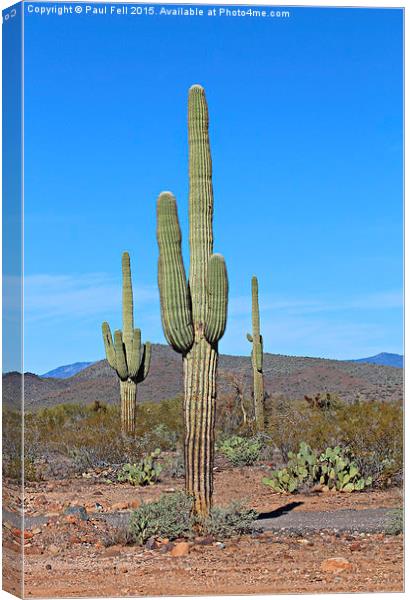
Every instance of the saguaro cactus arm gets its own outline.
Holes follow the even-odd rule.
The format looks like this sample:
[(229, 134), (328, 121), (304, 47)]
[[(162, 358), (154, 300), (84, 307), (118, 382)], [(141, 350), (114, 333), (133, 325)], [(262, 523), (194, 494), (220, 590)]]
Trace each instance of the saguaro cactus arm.
[(157, 206), (157, 237), (160, 253), (158, 267), (158, 278), (160, 293), (162, 322), (165, 336), (172, 347), (180, 353), (188, 352), (193, 343), (194, 338), (189, 294), (181, 248), (181, 233), (177, 213), (176, 200), (170, 192), (164, 192), (159, 195)]
[(149, 371), (151, 360), (151, 344), (147, 341), (143, 346), (142, 352), (142, 356), (140, 366), (136, 378), (138, 383), (142, 382), (147, 376)]
[(121, 330), (116, 330), (114, 334), (114, 342), (116, 357), (116, 369), (117, 373), (121, 380), (125, 381), (128, 377), (128, 371), (125, 352), (125, 347), (123, 342), (123, 338)]
[(129, 376), (130, 378), (134, 378), (137, 374), (139, 370), (141, 362), (141, 330), (137, 328), (133, 332), (132, 344), (129, 350), (127, 350), (127, 364)]
[(110, 328), (108, 323), (104, 322), (102, 325), (102, 330), (103, 338), (105, 349), (107, 360), (109, 364), (112, 368), (116, 370), (116, 358), (115, 349)]
[(228, 289), (228, 281), (225, 261), (222, 255), (218, 254), (213, 254), (210, 258), (208, 263), (207, 284), (207, 315), (205, 325), (205, 336), (211, 344), (216, 343), (223, 335), (226, 327), (227, 317)]

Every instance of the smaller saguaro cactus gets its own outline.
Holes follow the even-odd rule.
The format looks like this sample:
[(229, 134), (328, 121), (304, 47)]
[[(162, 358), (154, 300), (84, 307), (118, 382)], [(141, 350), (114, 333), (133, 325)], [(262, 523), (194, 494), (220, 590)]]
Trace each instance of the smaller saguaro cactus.
[(137, 384), (143, 381), (148, 375), (151, 357), (151, 346), (149, 342), (141, 345), (141, 329), (134, 329), (133, 300), (130, 260), (129, 254), (125, 251), (122, 256), (122, 303), (123, 330), (115, 330), (113, 341), (110, 328), (107, 322), (102, 323), (102, 331), (107, 361), (116, 372), (120, 380), (121, 416), (123, 433), (134, 436), (136, 427), (136, 408)]
[(263, 369), (263, 339), (260, 333), (260, 322), (258, 292), (258, 280), (254, 275), (252, 278), (252, 335), (248, 333), (247, 338), (253, 345), (251, 355), (253, 370), (254, 405), (256, 430), (260, 432), (264, 430), (264, 392)]

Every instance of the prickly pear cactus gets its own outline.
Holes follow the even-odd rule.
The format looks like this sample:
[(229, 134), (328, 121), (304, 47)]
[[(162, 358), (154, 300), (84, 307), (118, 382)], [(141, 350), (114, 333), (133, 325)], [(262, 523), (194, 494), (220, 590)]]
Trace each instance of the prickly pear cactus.
[(157, 236), (159, 248), (158, 278), (160, 294), (162, 323), (165, 336), (170, 345), (178, 352), (182, 354), (184, 371), (185, 473), (186, 490), (194, 499), (194, 511), (197, 515), (207, 516), (211, 507), (213, 488), (214, 436), (218, 342), (225, 331), (227, 315), (228, 283), (225, 262), (221, 255), (213, 253), (213, 233), (212, 228), (213, 208), (212, 168), (208, 129), (208, 111), (204, 89), (197, 84), (189, 89), (188, 108), (189, 169), (189, 221), (190, 261), (189, 280), (187, 281), (181, 250), (181, 233), (178, 219), (176, 201), (172, 193), (164, 192), (160, 194), (157, 207)]
[(122, 274), (123, 278), (122, 293), (122, 305), (123, 330), (115, 331), (113, 340), (108, 322), (102, 323), (102, 331), (107, 361), (112, 368), (116, 371), (120, 381), (121, 415), (123, 432), (129, 435), (135, 435), (136, 419), (136, 407), (137, 385), (145, 379), (149, 371), (151, 355), (151, 346), (149, 342), (141, 345), (141, 329), (134, 329), (132, 284), (131, 277), (130, 258), (128, 253), (124, 252), (122, 256)]
[(258, 292), (258, 281), (255, 275), (252, 279), (252, 335), (248, 333), (247, 336), (248, 341), (252, 343), (252, 350), (251, 357), (253, 370), (254, 405), (256, 430), (261, 433), (264, 429), (264, 391), (263, 368), (263, 339), (260, 333), (260, 322)]

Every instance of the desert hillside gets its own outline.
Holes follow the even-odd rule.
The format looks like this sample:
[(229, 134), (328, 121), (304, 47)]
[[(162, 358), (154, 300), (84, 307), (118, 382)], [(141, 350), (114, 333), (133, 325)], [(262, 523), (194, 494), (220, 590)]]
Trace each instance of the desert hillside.
[[(363, 399), (392, 401), (402, 399), (403, 370), (392, 367), (363, 363), (268, 354), (264, 355), (264, 369), (266, 389), (269, 394), (282, 394), (291, 399), (302, 398), (303, 396), (328, 391), (336, 394), (349, 403), (359, 397)], [(67, 379), (50, 379), (27, 373), (25, 377), (25, 404), (26, 410), (63, 403), (90, 403), (96, 400), (108, 403), (116, 402), (118, 397), (118, 379), (104, 359), (93, 364), (79, 373)], [(152, 364), (148, 378), (138, 387), (138, 401), (159, 401), (179, 395), (183, 390), (181, 357), (166, 345), (153, 345)], [(250, 389), (252, 373), (249, 357), (221, 355), (219, 365), (219, 376), (218, 381), (219, 393), (228, 393), (232, 388), (232, 378), (243, 381), (246, 387)], [(20, 395), (20, 376), (16, 373), (9, 373), (3, 376), (3, 401), (5, 406), (18, 407)]]

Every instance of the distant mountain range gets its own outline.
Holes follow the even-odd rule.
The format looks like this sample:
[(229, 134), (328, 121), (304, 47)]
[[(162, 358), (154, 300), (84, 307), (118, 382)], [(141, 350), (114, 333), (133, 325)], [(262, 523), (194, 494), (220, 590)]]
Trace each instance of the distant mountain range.
[[(391, 353), (380, 353), (371, 357), (358, 359), (354, 359), (348, 362), (368, 363), (373, 364), (395, 367), (399, 368), (403, 368), (403, 355)], [(40, 376), (44, 378), (49, 378), (66, 379), (75, 375), (95, 363), (92, 362), (78, 362), (68, 365), (58, 367)]]
[[(317, 358), (277, 355), (266, 353), (264, 357), (264, 375), (266, 391), (273, 396), (289, 399), (303, 399), (304, 396), (328, 391), (339, 395), (342, 400), (351, 402), (358, 398), (368, 400), (401, 401), (403, 394), (403, 369), (365, 362), (333, 360)], [(119, 392), (118, 378), (105, 359), (78, 370), (78, 363), (50, 371), (45, 378), (28, 372), (24, 377), (25, 409), (29, 411), (61, 403), (91, 403), (97, 400), (104, 403), (117, 403)], [(182, 358), (167, 345), (153, 344), (151, 368), (147, 379), (138, 386), (138, 402), (155, 402), (183, 395)], [(252, 370), (249, 356), (239, 356), (221, 355), (218, 364), (218, 396), (235, 394), (235, 384), (239, 384), (248, 395), (252, 391)], [(21, 375), (14, 372), (3, 374), (3, 401), (5, 406), (18, 407), (21, 403)], [(78, 371), (73, 376), (67, 376), (69, 367), (73, 367)], [(60, 371), (60, 378), (50, 375)]]
[(356, 359), (352, 362), (367, 363), (388, 366), (399, 368), (403, 368), (403, 355), (396, 354), (392, 353), (380, 353), (374, 356), (366, 358)]
[(71, 364), (58, 367), (40, 376), (46, 378), (51, 378), (66, 379), (78, 373), (86, 368), (92, 364), (92, 362), (78, 362)]

